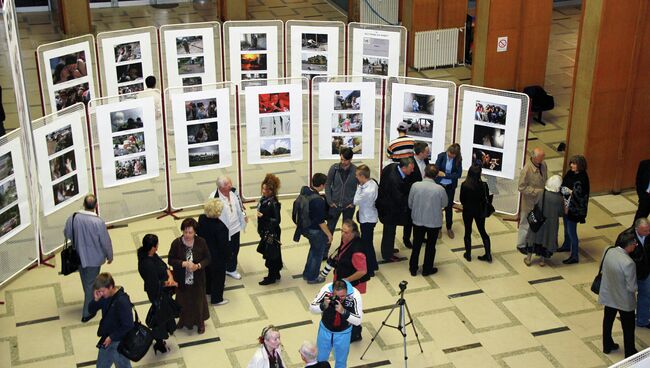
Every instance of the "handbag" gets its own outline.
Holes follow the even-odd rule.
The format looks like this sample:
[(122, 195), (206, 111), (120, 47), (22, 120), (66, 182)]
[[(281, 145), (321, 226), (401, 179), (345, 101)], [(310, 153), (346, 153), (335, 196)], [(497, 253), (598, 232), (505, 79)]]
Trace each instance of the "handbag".
[(78, 253), (76, 250), (74, 226), (74, 219), (77, 214), (78, 213), (74, 213), (72, 217), (71, 224), (72, 240), (69, 242), (66, 236), (65, 243), (63, 249), (61, 253), (61, 273), (66, 276), (77, 271), (81, 264), (80, 258)]
[(489, 193), (489, 189), (486, 182), (485, 184), (484, 182), (484, 186), (485, 204), (483, 210), (483, 214), (485, 218), (490, 217), (495, 211), (495, 209), (492, 203), (493, 201), (493, 194), (487, 194)]
[(257, 248), (257, 252), (263, 255), (265, 259), (274, 260), (280, 258), (280, 248), (282, 244), (276, 237), (274, 233), (270, 232), (265, 232), (262, 236), (259, 243)]
[(118, 352), (132, 361), (137, 362), (142, 359), (149, 349), (154, 339), (153, 333), (151, 329), (140, 323), (137, 311), (132, 303), (131, 306), (135, 313), (135, 317), (134, 326), (120, 342), (117, 348)]
[(544, 190), (540, 209), (539, 203), (536, 203), (533, 209), (528, 213), (527, 218), (530, 228), (534, 233), (538, 232), (545, 222), (547, 220), (543, 214), (544, 201), (546, 190)]
[(600, 290), (602, 275), (602, 269), (604, 260), (608, 251), (615, 247), (609, 247), (606, 251), (601, 261), (598, 274), (595, 277), (591, 285), (591, 290), (594, 294), (598, 295)]

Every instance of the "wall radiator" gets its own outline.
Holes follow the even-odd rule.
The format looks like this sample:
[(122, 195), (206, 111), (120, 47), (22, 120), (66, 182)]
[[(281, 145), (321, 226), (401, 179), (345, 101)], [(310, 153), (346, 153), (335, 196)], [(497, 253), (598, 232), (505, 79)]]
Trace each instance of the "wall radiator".
[(379, 24), (387, 25), (386, 24), (398, 25), (399, 0), (360, 0), (360, 23)]
[(452, 28), (448, 29), (431, 30), (415, 33), (414, 52), (414, 56), (413, 67), (418, 70), (428, 68), (434, 68), (444, 66), (455, 66), (458, 62), (458, 56), (459, 38), (463, 33), (463, 28)]

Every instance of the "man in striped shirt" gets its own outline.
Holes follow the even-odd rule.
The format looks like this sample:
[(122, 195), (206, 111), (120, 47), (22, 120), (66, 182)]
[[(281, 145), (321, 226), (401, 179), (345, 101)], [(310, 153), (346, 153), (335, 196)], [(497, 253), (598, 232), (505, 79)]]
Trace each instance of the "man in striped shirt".
[(400, 159), (414, 156), (414, 149), (415, 141), (413, 137), (407, 136), (408, 122), (403, 121), (398, 124), (397, 129), (399, 136), (395, 139), (390, 142), (387, 148), (387, 156), (394, 162), (399, 162)]

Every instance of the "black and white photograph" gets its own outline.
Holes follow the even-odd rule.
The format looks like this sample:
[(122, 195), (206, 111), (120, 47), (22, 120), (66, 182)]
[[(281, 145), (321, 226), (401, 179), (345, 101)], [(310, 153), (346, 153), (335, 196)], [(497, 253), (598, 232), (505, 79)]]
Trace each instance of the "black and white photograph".
[(180, 75), (189, 74), (196, 74), (205, 72), (205, 64), (204, 66), (205, 61), (203, 56), (199, 56), (197, 57), (182, 57), (177, 59), (178, 67), (178, 71)]
[(363, 126), (362, 114), (332, 114), (332, 133), (343, 133), (358, 132), (362, 132), (362, 124)]
[(211, 142), (218, 140), (218, 122), (210, 122), (212, 123), (195, 124), (187, 126), (187, 134), (188, 144)]
[[(4, 180), (7, 177), (14, 174), (14, 168), (13, 164), (12, 153), (11, 152), (7, 152), (7, 153), (1, 156), (0, 157), (0, 180)], [(49, 145), (48, 143), (48, 147), (49, 149)]]
[(364, 57), (369, 56), (373, 56), (387, 58), (389, 57), (389, 41), (388, 39), (369, 37), (363, 37), (363, 53)]
[(46, 136), (47, 148), (48, 155), (51, 155), (62, 150), (72, 146), (73, 142), (72, 129), (70, 124), (64, 127), (51, 133)]
[(17, 201), (18, 197), (15, 178), (11, 180), (7, 181), (0, 186), (0, 208), (4, 208), (9, 205)]
[(242, 73), (241, 76), (241, 80), (252, 80), (263, 79), (267, 79), (267, 73)]
[(177, 37), (176, 42), (177, 54), (180, 55), (199, 54), (203, 53), (203, 36), (188, 36), (186, 37)]
[(290, 156), (291, 152), (291, 142), (290, 138), (272, 138), (268, 139), (260, 139), (260, 153), (261, 159), (276, 158)]
[(128, 109), (120, 111), (115, 111), (110, 113), (111, 125), (111, 129), (112, 133), (130, 130), (135, 129), (139, 129), (143, 127), (143, 122), (141, 118), (143, 115), (143, 110), (140, 106), (136, 108)]
[(507, 106), (503, 104), (499, 104), (483, 101), (477, 101), (475, 109), (475, 120), (483, 122), (505, 125), (506, 124), (507, 110)]
[(217, 118), (217, 107), (216, 98), (209, 99), (195, 100), (185, 101), (186, 121), (203, 120), (201, 119)]
[(301, 59), (302, 67), (302, 71), (306, 71), (327, 72), (327, 58), (326, 54), (320, 54), (302, 53), (302, 61)]
[(55, 206), (79, 194), (79, 188), (77, 175), (74, 175), (58, 183), (53, 185), (53, 194)]
[(121, 180), (139, 176), (147, 174), (146, 160), (146, 156), (142, 155), (137, 157), (124, 160), (119, 160), (115, 161), (115, 172), (117, 180)]
[(331, 153), (334, 155), (340, 154), (340, 150), (345, 147), (351, 148), (355, 155), (362, 154), (362, 136), (332, 136), (332, 149)]
[(416, 117), (405, 117), (402, 121), (408, 124), (407, 135), (413, 136), (415, 137), (432, 138), (433, 130), (433, 119)]
[(363, 67), (362, 71), (364, 74), (368, 74), (384, 76), (388, 76), (388, 63), (389, 59), (385, 58), (368, 57), (364, 56), (363, 59)]
[(252, 51), (267, 50), (267, 37), (266, 33), (249, 33), (241, 35), (240, 44), (240, 51)]
[(12, 230), (19, 226), (21, 222), (20, 213), (18, 203), (16, 205), (1, 213), (0, 216), (0, 237), (4, 236)]
[(193, 167), (209, 165), (218, 164), (220, 163), (219, 150), (219, 145), (211, 145), (207, 146), (192, 148), (188, 148), (189, 162), (189, 166)]
[(281, 136), (290, 135), (290, 115), (284, 115), (280, 116), (264, 117), (260, 118), (260, 137), (266, 137)]
[(327, 51), (328, 47), (328, 34), (324, 34), (302, 33), (302, 51)]
[(473, 143), (476, 144), (488, 147), (492, 147), (502, 149), (504, 148), (505, 138), (505, 129), (502, 129), (475, 124), (474, 128), (474, 132)]
[(202, 78), (198, 76), (193, 76), (195, 77), (188, 77), (182, 78), (182, 85), (185, 86), (190, 86), (201, 85), (202, 83)]
[(142, 83), (134, 83), (136, 84), (132, 84), (124, 86), (118, 87), (118, 94), (120, 95), (132, 93), (139, 92), (144, 90), (144, 84)]
[(76, 169), (75, 150), (70, 150), (64, 154), (56, 157), (50, 160), (49, 163), (51, 178), (53, 181), (75, 171)]
[(113, 153), (114, 157), (129, 155), (143, 152), (146, 150), (145, 143), (144, 132), (136, 132), (123, 135), (115, 136), (112, 138), (113, 146)]
[(87, 71), (85, 50), (49, 59), (50, 66), (52, 73), (52, 80), (54, 85), (87, 76)]
[(116, 67), (116, 74), (118, 77), (118, 83), (134, 82), (137, 81), (142, 80), (143, 76), (142, 62), (132, 63), (133, 64), (121, 65)]
[(118, 63), (126, 61), (138, 60), (141, 59), (141, 47), (139, 41), (134, 41), (136, 42), (131, 42), (117, 45), (114, 47), (115, 57), (115, 62)]
[(484, 169), (496, 171), (502, 171), (503, 157), (503, 153), (501, 152), (474, 147), (472, 151), (472, 162), (479, 165)]
[(92, 97), (90, 91), (89, 87), (89, 83), (84, 83), (71, 87), (62, 89), (54, 92), (55, 100), (57, 111), (75, 104), (81, 102), (87, 105), (91, 98)]
[(334, 110), (360, 110), (361, 94), (361, 90), (336, 90), (334, 96)]
[(241, 71), (248, 71), (267, 70), (267, 54), (243, 54), (240, 56), (241, 64)]
[(404, 95), (404, 101), (403, 112), (408, 113), (418, 113), (422, 114), (433, 115), (434, 111), (435, 97), (430, 95), (411, 93), (406, 92)]

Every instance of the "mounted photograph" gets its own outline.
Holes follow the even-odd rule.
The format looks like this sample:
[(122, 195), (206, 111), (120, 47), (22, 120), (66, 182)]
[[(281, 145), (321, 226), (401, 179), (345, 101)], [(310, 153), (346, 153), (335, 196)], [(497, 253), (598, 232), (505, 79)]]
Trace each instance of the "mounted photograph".
[(188, 36), (186, 37), (176, 37), (176, 49), (178, 55), (197, 54), (203, 53), (203, 36)]
[(139, 81), (143, 79), (143, 70), (141, 61), (136, 63), (123, 65), (121, 65), (116, 67), (116, 74), (118, 77), (118, 83), (122, 83)]
[(138, 60), (141, 59), (141, 47), (139, 41), (134, 41), (136, 42), (131, 42), (127, 43), (119, 44), (114, 47), (115, 57), (115, 62), (118, 63), (126, 61)]
[(247, 33), (241, 35), (240, 42), (240, 51), (252, 51), (267, 50), (267, 37), (266, 33)]
[(327, 51), (328, 47), (328, 35), (326, 34), (302, 33), (302, 51)]
[(0, 237), (5, 235), (20, 225), (21, 221), (20, 213), (18, 203), (16, 205), (1, 213), (0, 214)]
[(87, 71), (85, 51), (77, 52), (49, 59), (49, 62), (52, 73), (52, 80), (54, 85), (87, 76)]
[(121, 180), (139, 176), (147, 174), (147, 168), (146, 155), (141, 156), (124, 160), (119, 160), (115, 161), (115, 172), (117, 180)]
[(182, 85), (185, 86), (190, 86), (201, 85), (202, 83), (202, 78), (197, 76), (193, 76), (195, 77), (188, 77), (182, 78)]
[(18, 197), (15, 178), (11, 180), (7, 181), (0, 186), (0, 208), (4, 208), (18, 200)]
[(260, 155), (262, 159), (278, 158), (282, 157), (286, 157), (290, 156), (291, 152), (291, 140), (288, 138), (273, 138), (269, 139), (264, 139), (260, 140)]
[(406, 117), (402, 119), (404, 123), (408, 124), (407, 135), (418, 137), (427, 138), (431, 139), (433, 134), (433, 119), (416, 117)]
[(433, 115), (434, 113), (435, 97), (430, 95), (411, 93), (404, 93), (404, 101), (403, 112), (408, 113), (418, 113), (422, 114)]
[(141, 118), (143, 115), (143, 107), (134, 108), (118, 111), (110, 112), (111, 126), (111, 132), (113, 133), (135, 129), (143, 128), (143, 122)]
[(503, 157), (503, 153), (498, 151), (488, 150), (482, 148), (474, 147), (472, 151), (472, 162), (478, 164), (484, 169), (496, 171), (502, 171)]
[(505, 125), (507, 116), (507, 105), (494, 103), (483, 101), (477, 101), (475, 108), (475, 120), (483, 122)]
[(387, 39), (371, 37), (363, 37), (363, 56), (373, 56), (385, 58), (389, 58), (389, 40)]
[(306, 71), (327, 72), (327, 58), (326, 54), (320, 54), (302, 53), (301, 65), (302, 71)]
[(89, 83), (83, 83), (78, 85), (71, 87), (58, 90), (54, 92), (55, 100), (57, 111), (62, 109), (73, 105), (80, 102), (87, 105), (92, 97), (90, 91)]
[(363, 125), (362, 114), (332, 114), (332, 133), (343, 133), (358, 132), (362, 132)]
[(280, 92), (282, 93), (277, 93), (259, 94), (259, 113), (262, 114), (266, 113), (289, 112), (290, 110), (290, 94), (287, 92)]
[[(7, 153), (1, 156), (0, 157), (0, 180), (3, 180), (9, 176), (14, 174), (14, 168), (13, 164), (12, 153), (11, 152), (7, 152)], [(50, 146), (48, 144), (48, 154), (49, 152), (49, 148)]]
[(488, 147), (492, 147), (502, 149), (504, 148), (505, 140), (505, 129), (502, 129), (475, 124), (474, 129), (473, 143), (476, 144)]
[(196, 74), (205, 72), (205, 64), (204, 66), (205, 61), (203, 56), (196, 57), (184, 57), (178, 58), (177, 63), (178, 67), (178, 71), (180, 75), (189, 74)]
[[(68, 125), (51, 133), (46, 136), (46, 140), (48, 155), (51, 155), (62, 150), (72, 146), (73, 142), (72, 130), (71, 125)], [(9, 152), (8, 154), (10, 158), (11, 157)]]
[(362, 71), (364, 74), (368, 74), (384, 76), (388, 76), (388, 59), (386, 58), (369, 57), (363, 56), (363, 67)]
[(219, 145), (212, 145), (206, 146), (193, 148), (189, 148), (188, 152), (189, 162), (189, 166), (193, 167), (209, 165), (218, 164), (220, 163), (219, 149)]
[(132, 84), (119, 87), (118, 88), (118, 94), (120, 95), (132, 93), (139, 92), (144, 90), (144, 84), (142, 83), (135, 83), (137, 84)]
[(345, 147), (351, 148), (355, 155), (362, 154), (362, 136), (332, 136), (332, 149), (331, 153), (334, 155), (340, 154), (340, 150)]
[(241, 70), (244, 71), (267, 70), (267, 54), (243, 54), (240, 56), (241, 64)]
[(124, 135), (114, 136), (112, 140), (113, 144), (113, 153), (114, 157), (118, 157), (128, 155), (144, 152), (146, 150), (144, 134), (143, 132), (137, 132)]
[(211, 99), (190, 100), (185, 102), (186, 121), (203, 120), (201, 119), (217, 118), (217, 107), (216, 98), (209, 98)]
[(290, 135), (290, 115), (284, 115), (278, 116), (264, 117), (260, 118), (260, 137), (266, 137), (279, 136)]
[(336, 90), (334, 96), (334, 110), (360, 110), (361, 90)]
[(71, 150), (64, 154), (56, 157), (50, 160), (49, 163), (51, 178), (53, 181), (73, 172), (76, 170), (76, 164), (75, 151)]
[(211, 122), (213, 123), (196, 124), (187, 126), (187, 134), (188, 144), (202, 143), (209, 142), (218, 141), (218, 122)]
[(55, 206), (70, 199), (78, 194), (79, 194), (79, 187), (78, 182), (77, 175), (74, 175), (58, 183), (53, 185), (53, 195)]

